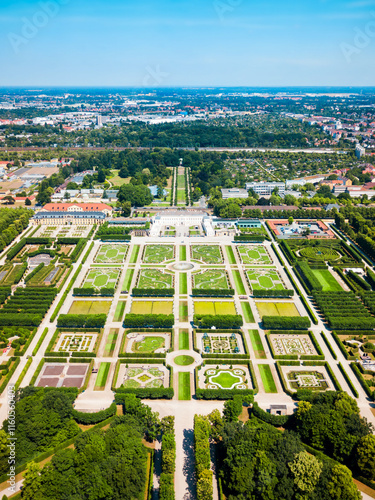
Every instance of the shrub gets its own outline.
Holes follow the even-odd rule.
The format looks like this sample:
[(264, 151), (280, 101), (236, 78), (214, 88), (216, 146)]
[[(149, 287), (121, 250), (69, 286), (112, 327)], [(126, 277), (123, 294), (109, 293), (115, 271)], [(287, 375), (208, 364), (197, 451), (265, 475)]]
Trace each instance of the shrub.
[(311, 325), (311, 320), (307, 317), (298, 317), (276, 316), (263, 316), (263, 325), (265, 329), (297, 329), (295, 330), (308, 329)]

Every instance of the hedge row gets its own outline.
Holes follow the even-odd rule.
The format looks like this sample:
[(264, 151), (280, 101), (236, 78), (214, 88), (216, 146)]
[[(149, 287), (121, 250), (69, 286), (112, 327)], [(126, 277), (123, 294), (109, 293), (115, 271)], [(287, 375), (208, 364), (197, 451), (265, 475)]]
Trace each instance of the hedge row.
[(135, 296), (151, 296), (168, 297), (172, 297), (175, 293), (175, 289), (173, 288), (155, 289), (149, 288), (151, 289), (143, 288), (133, 288), (132, 291), (132, 295)]
[(72, 418), (79, 424), (86, 425), (90, 425), (99, 423), (115, 415), (117, 410), (117, 406), (114, 401), (107, 409), (92, 413), (81, 412), (76, 410), (73, 410)]
[(368, 283), (360, 276), (352, 270), (348, 270), (350, 271), (347, 273), (349, 278), (353, 280), (353, 281), (363, 289), (367, 291), (371, 291), (371, 285)]
[(58, 317), (57, 324), (58, 327), (75, 328), (75, 327), (82, 328), (97, 328), (104, 327), (107, 318), (106, 314), (80, 315), (78, 314), (62, 314)]
[(211, 428), (208, 419), (199, 415), (194, 415), (194, 441), (195, 461), (195, 465), (197, 480), (197, 500), (209, 500), (213, 498), (213, 473), (211, 469), (210, 444), (210, 432)]
[(174, 315), (156, 314), (144, 314), (146, 315), (129, 313), (125, 316), (124, 323), (124, 327), (129, 328), (133, 328), (138, 327), (145, 328), (149, 327), (150, 328), (172, 328), (174, 324)]
[(351, 362), (350, 365), (359, 382), (369, 398), (373, 400), (375, 400), (375, 391), (372, 391), (370, 387), (368, 385), (359, 368), (357, 364), (358, 363)]
[(331, 354), (334, 359), (337, 360), (337, 356), (336, 353), (332, 347), (326, 335), (322, 332), (321, 331), (321, 335)]
[(137, 398), (144, 399), (172, 399), (174, 396), (174, 391), (172, 387), (164, 388), (165, 387), (157, 388), (120, 388), (122, 387), (116, 389), (115, 400), (117, 404), (123, 404), (125, 400), (126, 394), (134, 394)]
[(320, 291), (323, 289), (322, 285), (313, 273), (310, 267), (307, 262), (303, 261), (299, 261), (301, 262), (297, 262), (296, 267), (297, 268), (299, 272), (301, 277), (308, 288), (311, 291), (315, 290)]
[(88, 296), (86, 297), (95, 296), (99, 296), (97, 295), (110, 297), (114, 296), (115, 292), (115, 288), (110, 287), (106, 288), (102, 287), (99, 291), (95, 288), (88, 287), (86, 288), (74, 288), (73, 291), (73, 295), (78, 296)]
[(286, 289), (280, 290), (275, 290), (269, 289), (271, 290), (253, 290), (253, 293), (252, 291), (254, 297), (292, 297), (294, 294), (294, 290), (284, 290)]
[(32, 271), (26, 276), (24, 280), (26, 284), (34, 275), (35, 275), (42, 269), (43, 269), (45, 265), (44, 263), (40, 263), (37, 267), (35, 267), (33, 271)]
[(252, 406), (252, 413), (258, 418), (263, 421), (276, 427), (281, 427), (285, 426), (290, 418), (290, 416), (288, 415), (273, 415), (267, 412), (260, 408), (258, 404), (255, 401)]
[(174, 421), (174, 417), (170, 417), (173, 419), (173, 425), (165, 431), (162, 437), (161, 452), (161, 473), (159, 483), (159, 500), (175, 500), (174, 483), (174, 479), (176, 456), (176, 445), (174, 429), (173, 427)]
[(226, 289), (205, 289), (193, 288), (192, 291), (192, 295), (195, 296), (219, 297), (229, 296), (233, 296), (235, 293), (234, 289), (230, 288)]
[(194, 314), (194, 324), (201, 328), (211, 328), (214, 326), (218, 328), (227, 328), (234, 329), (239, 328), (243, 326), (243, 320), (241, 315), (220, 315), (216, 316), (212, 315), (198, 315)]
[(341, 372), (344, 378), (351, 390), (355, 398), (358, 398), (359, 396), (359, 395), (353, 384), (352, 380), (351, 379), (346, 372), (340, 361), (338, 364), (338, 365)]
[(265, 329), (279, 329), (300, 330), (307, 329), (311, 326), (311, 322), (309, 318), (305, 316), (306, 317), (298, 317), (276, 316), (263, 316), (263, 325)]

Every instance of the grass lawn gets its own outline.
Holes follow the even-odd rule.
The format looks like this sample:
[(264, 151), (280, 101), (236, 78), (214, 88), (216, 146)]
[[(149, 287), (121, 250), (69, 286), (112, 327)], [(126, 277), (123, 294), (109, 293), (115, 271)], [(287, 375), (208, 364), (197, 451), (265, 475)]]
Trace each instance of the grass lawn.
[(201, 301), (194, 301), (194, 308), (195, 314), (199, 316), (208, 315), (236, 315), (236, 311), (235, 306), (233, 302), (217, 302), (209, 301), (211, 302)]
[(132, 350), (133, 348), (133, 352), (140, 353), (154, 353), (155, 351), (156, 350), (165, 346), (165, 341), (164, 337), (158, 336), (152, 336), (146, 335), (144, 340), (141, 342), (137, 343), (133, 343)]
[(182, 350), (188, 350), (189, 348), (189, 334), (188, 330), (180, 330), (179, 335), (179, 349)]
[(231, 246), (225, 246), (227, 254), (230, 264), (236, 264), (236, 261), (233, 250)]
[(186, 249), (186, 245), (181, 245), (179, 251), (179, 257), (180, 261), (186, 261), (186, 254), (187, 256)]
[(94, 390), (104, 390), (108, 376), (111, 363), (109, 362), (102, 362), (100, 365), (98, 373), (96, 379), (95, 383)]
[(236, 289), (238, 294), (241, 295), (246, 295), (246, 291), (244, 285), (239, 271), (237, 270), (232, 270), (232, 272), (235, 284)]
[(177, 356), (174, 360), (175, 364), (179, 366), (187, 366), (191, 365), (194, 361), (194, 359), (192, 356), (184, 355), (179, 355), (181, 356)]
[(81, 301), (74, 301), (71, 306), (69, 310), (69, 314), (108, 314), (111, 305), (111, 301), (101, 301), (83, 300)]
[(218, 289), (225, 290), (229, 289), (229, 285), (227, 277), (225, 270), (212, 269), (193, 275), (194, 288), (206, 290)]
[(132, 280), (134, 273), (134, 269), (129, 269), (126, 271), (125, 278), (123, 284), (122, 291), (130, 291), (130, 288)]
[(179, 278), (179, 293), (182, 294), (187, 294), (187, 273), (180, 273)]
[(131, 313), (136, 314), (168, 314), (166, 315), (172, 314), (173, 310), (173, 302), (169, 301), (133, 301), (131, 308)]
[(261, 338), (259, 333), (258, 330), (249, 330), (249, 334), (251, 343), (255, 354), (255, 358), (258, 359), (266, 359), (266, 353), (265, 353)]
[(191, 398), (190, 383), (190, 373), (188, 372), (180, 372), (178, 375), (178, 399), (181, 400), (190, 400)]
[(249, 303), (247, 302), (241, 302), (241, 305), (243, 313), (245, 320), (246, 323), (254, 323), (254, 317)]
[(231, 372), (227, 371), (219, 371), (217, 375), (211, 378), (215, 380), (214, 381), (224, 389), (230, 389), (234, 386), (240, 382), (237, 376), (233, 375)]
[(116, 308), (113, 321), (118, 322), (122, 321), (122, 320), (124, 313), (126, 302), (124, 301), (119, 301), (116, 307)]
[(106, 357), (111, 357), (113, 354), (118, 336), (118, 329), (110, 329), (110, 331), (106, 340), (106, 342), (103, 356)]
[(258, 365), (261, 377), (265, 392), (268, 393), (277, 393), (277, 390), (276, 385), (273, 378), (271, 370), (269, 365)]
[(179, 203), (180, 204), (185, 202), (185, 189), (178, 189), (177, 192), (177, 203)]
[(333, 276), (328, 269), (312, 269), (312, 272), (318, 280), (319, 282), (323, 287), (323, 291), (342, 291), (343, 289)]
[(173, 245), (158, 245), (146, 245), (144, 249), (143, 256), (143, 263), (153, 263), (155, 264), (164, 262), (164, 261), (173, 259), (174, 255), (174, 249)]
[(260, 315), (263, 319), (263, 316), (300, 316), (300, 315), (296, 307), (293, 303), (280, 303), (274, 302), (276, 303), (267, 302), (269, 303), (261, 302), (257, 302), (256, 304)]
[(187, 301), (181, 301), (179, 304), (179, 321), (183, 322), (187, 322), (188, 320), (188, 305)]
[(130, 259), (130, 264), (135, 264), (137, 261), (140, 248), (140, 246), (139, 245), (135, 245), (132, 251), (132, 253)]

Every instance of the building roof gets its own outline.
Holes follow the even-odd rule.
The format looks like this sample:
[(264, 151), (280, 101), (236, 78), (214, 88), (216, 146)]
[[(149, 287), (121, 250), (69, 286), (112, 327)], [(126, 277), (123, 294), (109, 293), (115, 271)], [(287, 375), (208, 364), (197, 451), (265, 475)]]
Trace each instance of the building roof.
[(290, 211), (299, 210), (299, 207), (295, 206), (288, 206), (284, 205), (280, 206), (264, 205), (256, 205), (254, 206), (243, 206), (242, 209), (253, 210), (258, 209), (262, 211), (263, 213), (265, 210), (269, 210), (278, 211), (285, 210)]
[(102, 203), (48, 203), (43, 207), (42, 211), (53, 212), (57, 211), (60, 212), (68, 211), (67, 210), (72, 207), (76, 207), (81, 210), (85, 212), (100, 212), (105, 210), (112, 211), (112, 207), (106, 204)]
[(52, 219), (69, 217), (78, 218), (83, 219), (81, 218), (91, 219), (89, 218), (101, 219), (105, 219), (106, 215), (102, 212), (70, 212), (64, 211), (66, 212), (39, 212), (33, 216), (36, 219), (44, 219), (48, 218)]

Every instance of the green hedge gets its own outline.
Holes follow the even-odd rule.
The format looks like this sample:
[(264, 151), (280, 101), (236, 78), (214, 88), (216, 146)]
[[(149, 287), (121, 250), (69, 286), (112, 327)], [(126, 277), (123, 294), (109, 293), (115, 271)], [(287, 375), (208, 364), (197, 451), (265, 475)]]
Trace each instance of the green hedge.
[(235, 294), (235, 290), (231, 288), (227, 289), (203, 289), (193, 288), (192, 291), (192, 295), (195, 296), (217, 297), (232, 296)]
[(210, 423), (207, 418), (199, 415), (194, 415), (194, 441), (195, 463), (195, 467), (197, 478), (197, 500), (211, 500), (213, 497), (213, 474), (211, 470), (210, 439), (210, 432), (211, 428)]
[(334, 359), (337, 360), (337, 356), (336, 353), (332, 347), (326, 335), (322, 332), (321, 331), (321, 335), (331, 354)]
[(350, 365), (359, 382), (366, 393), (368, 397), (374, 401), (375, 399), (375, 391), (372, 391), (368, 385), (361, 372), (357, 364), (352, 362)]
[(280, 298), (286, 297), (288, 298), (293, 296), (294, 294), (294, 290), (287, 290), (283, 289), (285, 290), (253, 290), (252, 293), (254, 297), (282, 297)]
[(163, 388), (165, 387), (157, 388), (120, 388), (122, 387), (116, 389), (115, 400), (117, 404), (123, 404), (125, 399), (126, 394), (133, 394), (137, 397), (141, 399), (172, 399), (174, 396), (174, 389), (171, 387)]
[(114, 401), (107, 409), (92, 413), (80, 412), (81, 411), (73, 410), (72, 418), (79, 424), (86, 425), (90, 425), (99, 423), (115, 415), (117, 410), (117, 406)]
[(145, 328), (147, 327), (152, 328), (172, 328), (174, 324), (174, 315), (156, 314), (144, 314), (146, 315), (129, 313), (125, 317), (124, 321), (123, 326), (127, 328), (134, 328), (138, 327)]
[(258, 404), (255, 401), (252, 406), (252, 413), (258, 418), (263, 421), (276, 427), (284, 427), (287, 423), (289, 421), (290, 417), (289, 415), (273, 415), (267, 412), (260, 408)]
[(340, 361), (338, 364), (338, 365), (341, 372), (344, 378), (351, 390), (355, 398), (358, 398), (359, 396), (359, 395), (353, 384), (351, 379), (350, 378), (342, 365)]
[(173, 288), (155, 289), (149, 288), (151, 289), (143, 288), (133, 288), (132, 291), (132, 295), (137, 297), (142, 296), (149, 296), (168, 297), (172, 297), (175, 293), (175, 289)]
[(308, 329), (311, 325), (311, 320), (307, 317), (298, 317), (276, 316), (263, 316), (263, 325), (265, 329), (280, 329), (297, 330), (301, 330)]
[(233, 328), (231, 329), (239, 328), (243, 326), (243, 320), (241, 315), (216, 315), (218, 316), (210, 315), (198, 315), (194, 314), (194, 324), (201, 328), (210, 328), (214, 326), (218, 328)]
[(58, 318), (57, 322), (57, 326), (59, 327), (76, 328), (74, 327), (83, 328), (97, 328), (104, 327), (107, 318), (106, 314), (81, 315), (77, 314), (61, 314)]

